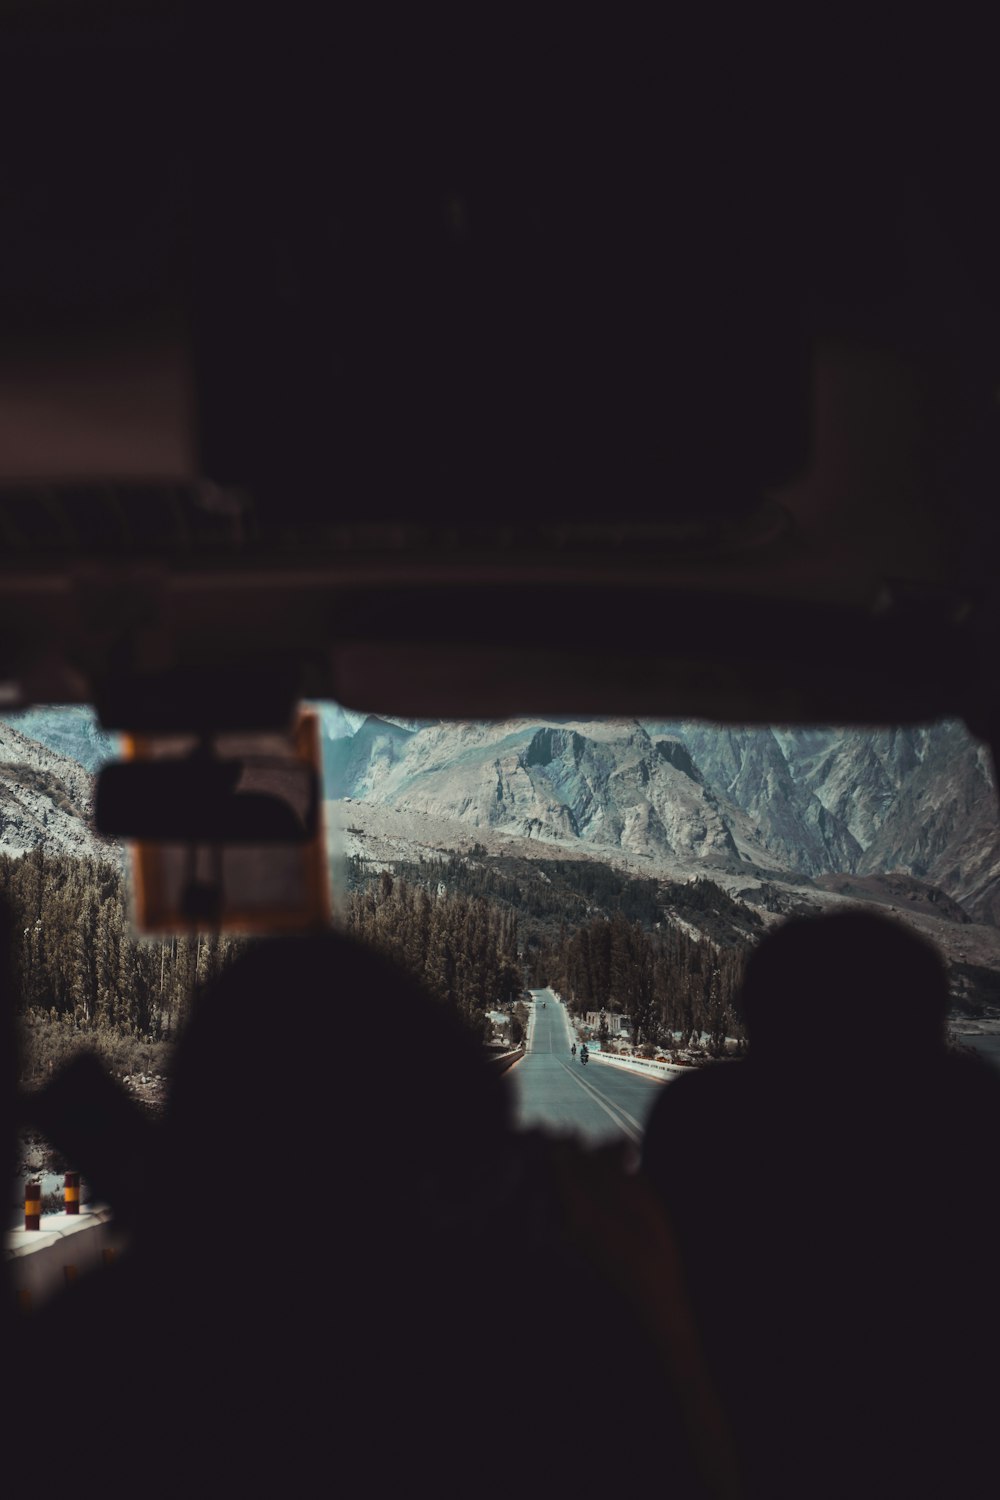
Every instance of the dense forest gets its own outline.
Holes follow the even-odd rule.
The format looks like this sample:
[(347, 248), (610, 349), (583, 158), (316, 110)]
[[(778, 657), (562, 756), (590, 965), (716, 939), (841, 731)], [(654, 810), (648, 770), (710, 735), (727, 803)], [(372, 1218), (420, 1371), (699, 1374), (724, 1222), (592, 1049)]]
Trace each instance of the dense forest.
[(651, 934), (617, 913), (609, 919), (596, 918), (563, 941), (555, 978), (572, 1007), (582, 1011), (612, 1008), (628, 1016), (631, 1038), (636, 1045), (695, 1041), (707, 1036), (708, 1051), (721, 1055), (728, 1038), (743, 1039), (743, 1027), (734, 1003), (741, 985), (748, 948), (740, 946), (720, 948), (668, 922)]
[[(582, 926), (594, 915), (620, 915), (650, 930), (665, 919), (690, 922), (721, 947), (753, 942), (764, 931), (760, 915), (707, 878), (673, 882), (627, 874), (591, 859), (528, 859), (511, 855), (489, 855), (477, 844), (468, 855), (414, 862), (395, 862), (394, 872), (408, 881), (503, 905), (515, 910), (527, 939), (553, 936), (564, 926)], [(347, 886), (351, 892), (371, 879), (364, 861), (355, 858), (347, 862)]]
[[(22, 1073), (27, 1081), (47, 1072), (82, 1044), (93, 1047), (118, 1071), (160, 1071), (168, 1066), (169, 1047), (182, 1025), (192, 998), (249, 940), (208, 934), (162, 939), (137, 937), (131, 930), (126, 879), (118, 864), (49, 854), (40, 847), (23, 857), (0, 856), (0, 897), (10, 916), (15, 1009), (21, 1018)], [(444, 895), (382, 873), (350, 893), (341, 917), (348, 933), (375, 945), (413, 973), (443, 1003), (453, 1007), (479, 1037), (486, 1033), (485, 1011), (515, 1001), (522, 987), (516, 913), (481, 899)]]
[(136, 937), (130, 925), (125, 877), (118, 866), (109, 862), (47, 854), (40, 847), (20, 858), (0, 857), (0, 894), (10, 914), (13, 937), (13, 968), (20, 1010), (42, 1009), (56, 1015), (68, 1014), (81, 1024), (106, 1023), (160, 1039), (167, 1036), (181, 1018), (195, 985), (209, 981), (239, 946), (238, 940), (209, 934), (160, 940)]
[(82, 1042), (94, 1047), (118, 1071), (159, 1071), (167, 1065), (169, 1044), (181, 1025), (196, 987), (209, 981), (241, 946), (241, 940), (208, 934), (159, 940), (137, 937), (131, 929), (125, 876), (117, 863), (49, 854), (39, 847), (22, 857), (0, 856), (0, 895), (9, 915), (12, 937), (11, 963), (17, 1013), (22, 1019), (22, 1072), (30, 1076), (56, 1065)]
[(453, 895), (383, 872), (353, 888), (346, 904), (346, 929), (351, 935), (372, 944), (407, 969), (444, 1004), (454, 1008), (477, 1035), (486, 1035), (485, 1016), (489, 1010), (514, 1003), (523, 987), (523, 975), (519, 960), (517, 912), (508, 904), (491, 903), (480, 896)]
[[(376, 873), (353, 861), (339, 919), (349, 934), (373, 944), (412, 973), (441, 1003), (453, 1008), (477, 1036), (489, 1035), (488, 1011), (513, 1006), (525, 985), (553, 984), (576, 1010), (614, 1008), (628, 1015), (636, 1042), (659, 1044), (673, 1035), (708, 1034), (713, 1040), (741, 1034), (731, 1006), (756, 918), (708, 880), (677, 887), (627, 877), (600, 865), (575, 861), (472, 860), (435, 862)], [(10, 913), (15, 1006), (22, 1020), (22, 1072), (29, 1078), (44, 1072), (81, 1044), (94, 1046), (117, 1071), (161, 1071), (193, 997), (248, 941), (208, 934), (160, 940), (135, 936), (130, 926), (126, 876), (118, 864), (46, 853), (41, 847), (22, 857), (0, 857), (0, 897)]]
[[(630, 876), (593, 861), (532, 861), (475, 850), (469, 858), (397, 866), (396, 904), (420, 900), (432, 912), (438, 904), (460, 928), (479, 906), (508, 913), (521, 935), (520, 960), (526, 982), (532, 986), (553, 985), (576, 1011), (611, 1009), (626, 1014), (634, 1043), (656, 1045), (705, 1035), (711, 1051), (720, 1051), (726, 1037), (741, 1039), (744, 1030), (734, 1008), (749, 948), (762, 929), (761, 918), (708, 879), (676, 884)], [(362, 861), (354, 860), (349, 870), (349, 910), (360, 900), (378, 903)], [(396, 920), (387, 908), (381, 922), (383, 931), (391, 930)], [(427, 973), (424, 980), (443, 993)]]

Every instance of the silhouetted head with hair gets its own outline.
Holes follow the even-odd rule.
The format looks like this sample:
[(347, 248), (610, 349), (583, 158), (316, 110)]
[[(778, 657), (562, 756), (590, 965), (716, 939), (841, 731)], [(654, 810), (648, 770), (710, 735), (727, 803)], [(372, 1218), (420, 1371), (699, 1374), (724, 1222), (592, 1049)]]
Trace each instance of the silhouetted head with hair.
[(874, 1062), (903, 1055), (932, 1056), (943, 1049), (949, 994), (945, 967), (936, 949), (898, 922), (858, 910), (820, 917), (791, 920), (767, 936), (750, 958), (739, 1003), (748, 1030), (752, 1057), (761, 1060), (788, 1060), (814, 1045), (828, 1054), (831, 1038), (845, 1023), (858, 1028), (864, 1054)]
[[(426, 1468), (444, 1411), (460, 1435), (458, 1459), (472, 1465), (488, 1438), (482, 1393), (494, 1372), (492, 1333), (482, 1316), (483, 1264), (495, 1252), (517, 1180), (506, 1088), (462, 1024), (402, 971), (354, 942), (330, 935), (256, 941), (198, 997), (177, 1051), (158, 1162), (160, 1178), (117, 1274), (75, 1288), (86, 1298), (72, 1327), (93, 1361), (86, 1391), (65, 1381), (61, 1408), (133, 1464), (141, 1464), (147, 1440), (145, 1414), (173, 1403), (173, 1439), (157, 1462), (171, 1494), (205, 1470), (229, 1489), (275, 1492), (306, 1481), (338, 1444), (354, 1443), (376, 1474), (390, 1473), (395, 1489), (413, 1464)], [(130, 1346), (139, 1327), (156, 1339), (157, 1357), (148, 1379), (136, 1383)]]
[[(197, 1347), (196, 1368), (185, 1376), (188, 1403), (218, 1449), (255, 1470), (259, 1453), (244, 1446), (247, 1431), (264, 1442), (269, 1464), (283, 1458), (293, 1427), (310, 1453), (331, 1430), (367, 1444), (391, 1416), (393, 1440), (380, 1459), (390, 1464), (433, 1434), (439, 1405), (472, 1430), (490, 1356), (478, 1317), (483, 1262), (517, 1178), (506, 1086), (485, 1061), (476, 1039), (408, 975), (359, 944), (331, 935), (255, 942), (199, 997), (178, 1049), (164, 1130), (162, 1212), (147, 1236), (141, 1270), (150, 1312), (163, 1334), (165, 1364), (183, 1365)], [(427, 1350), (431, 1345), (448, 1378), (427, 1383)]]
[(403, 1199), (442, 1207), (452, 1190), (460, 1197), (489, 1171), (507, 1141), (510, 1125), (507, 1092), (469, 1033), (405, 973), (362, 946), (332, 934), (314, 938), (269, 940), (254, 944), (195, 1003), (195, 1012), (179, 1046), (167, 1119), (167, 1148), (175, 1171), (200, 1175), (209, 1164), (255, 1175), (258, 1191), (284, 1197), (290, 1168), (312, 1161), (317, 1191), (323, 1193), (325, 1180), (340, 1193), (361, 1196), (370, 1211), (397, 1212)]

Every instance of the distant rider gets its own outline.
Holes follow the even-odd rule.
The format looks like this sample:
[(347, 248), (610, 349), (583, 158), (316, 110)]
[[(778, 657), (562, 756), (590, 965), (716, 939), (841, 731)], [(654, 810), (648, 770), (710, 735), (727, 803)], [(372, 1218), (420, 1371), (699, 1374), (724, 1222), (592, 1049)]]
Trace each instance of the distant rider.
[(581, 1047), (580, 1055), (582, 1064), (586, 1062), (589, 1056), (589, 1050), (585, 1042)]

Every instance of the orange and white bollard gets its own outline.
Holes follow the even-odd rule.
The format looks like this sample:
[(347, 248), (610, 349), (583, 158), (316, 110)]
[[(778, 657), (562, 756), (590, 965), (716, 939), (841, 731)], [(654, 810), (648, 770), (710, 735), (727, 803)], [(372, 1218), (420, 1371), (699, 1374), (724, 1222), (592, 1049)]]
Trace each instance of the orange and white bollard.
[(41, 1186), (39, 1182), (26, 1182), (25, 1187), (25, 1230), (39, 1230), (41, 1213)]
[(64, 1190), (64, 1207), (66, 1215), (78, 1215), (80, 1211), (80, 1190), (79, 1173), (75, 1171), (67, 1171), (65, 1175)]

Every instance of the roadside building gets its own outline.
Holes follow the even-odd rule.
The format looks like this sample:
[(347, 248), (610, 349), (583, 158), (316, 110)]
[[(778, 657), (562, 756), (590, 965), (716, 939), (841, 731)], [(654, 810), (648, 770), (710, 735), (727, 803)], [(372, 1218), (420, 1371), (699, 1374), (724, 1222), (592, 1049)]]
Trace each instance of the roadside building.
[(622, 1036), (628, 1034), (628, 1026), (627, 1017), (623, 1014), (608, 1010), (590, 1011), (585, 1014), (584, 1023), (596, 1033), (600, 1031), (603, 1019), (607, 1026), (608, 1034), (612, 1036)]

